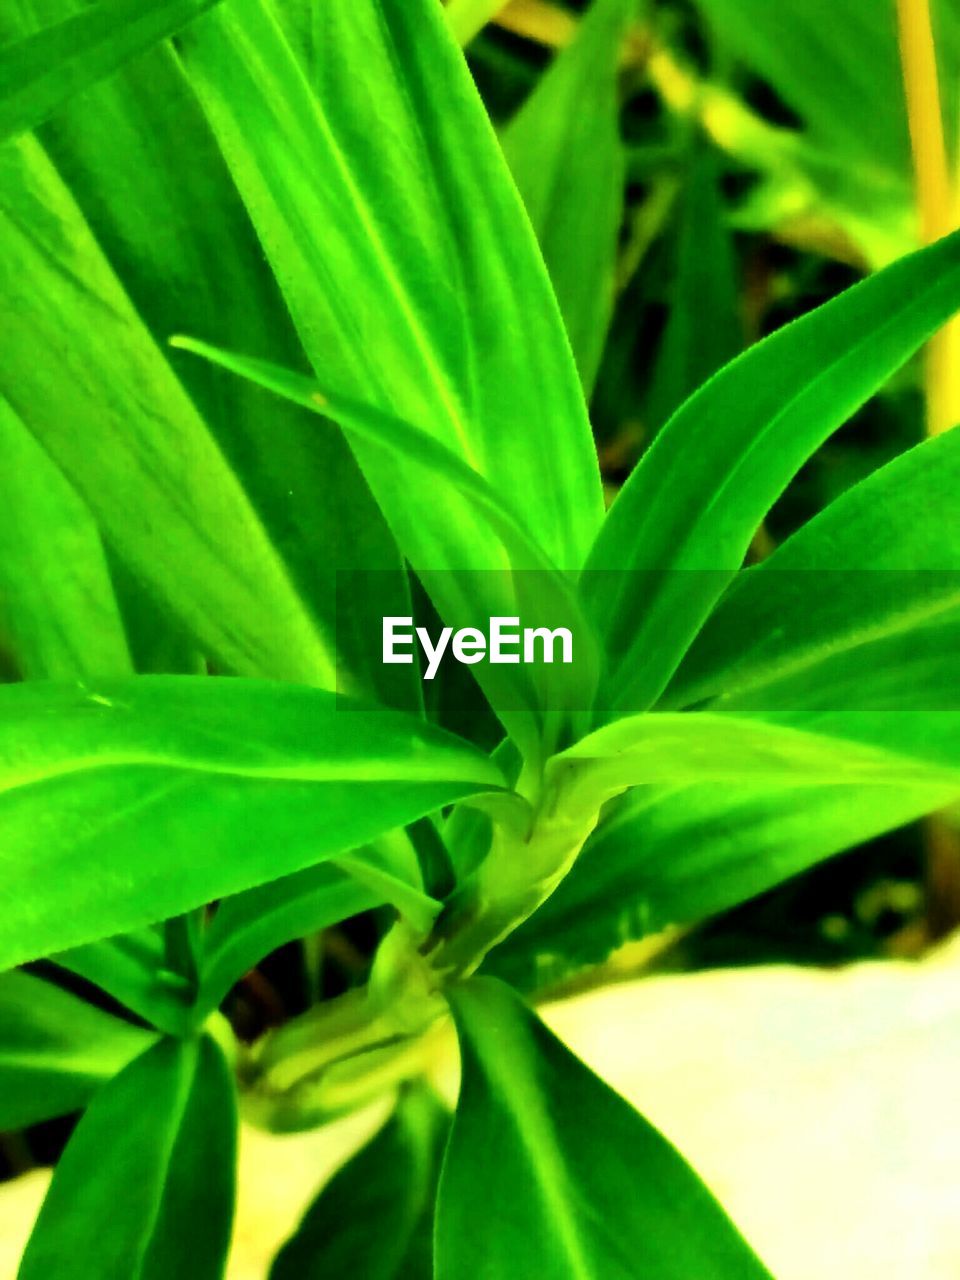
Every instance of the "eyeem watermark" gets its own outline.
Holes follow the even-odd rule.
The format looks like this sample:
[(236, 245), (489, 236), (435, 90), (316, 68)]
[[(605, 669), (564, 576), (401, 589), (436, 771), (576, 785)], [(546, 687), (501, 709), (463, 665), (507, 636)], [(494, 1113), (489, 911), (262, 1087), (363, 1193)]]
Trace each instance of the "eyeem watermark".
[(449, 626), (443, 627), (435, 642), (425, 627), (413, 627), (413, 618), (408, 616), (384, 616), (382, 620), (382, 662), (386, 665), (408, 665), (414, 663), (413, 646), (418, 642), (426, 661), (423, 679), (432, 681), (449, 649), (456, 661), (469, 666), (486, 660), (492, 664), (554, 664), (559, 649), (559, 662), (568, 665), (573, 663), (573, 635), (569, 628), (521, 627), (519, 616), (497, 616), (489, 618), (487, 632), (470, 626), (455, 630)]

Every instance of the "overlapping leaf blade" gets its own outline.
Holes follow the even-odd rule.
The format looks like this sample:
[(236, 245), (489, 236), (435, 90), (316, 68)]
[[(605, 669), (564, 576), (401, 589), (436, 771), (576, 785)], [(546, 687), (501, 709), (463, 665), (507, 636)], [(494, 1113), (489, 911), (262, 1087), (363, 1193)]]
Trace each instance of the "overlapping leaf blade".
[(14, 971), (0, 975), (0, 1130), (14, 1130), (84, 1107), (96, 1090), (151, 1044), (151, 1034), (100, 1010), (47, 981), (24, 972)]
[(673, 926), (687, 926), (729, 909), (836, 854), (955, 802), (960, 796), (957, 786), (890, 787), (757, 785), (704, 783), (675, 788), (640, 788), (624, 797), (587, 844), (570, 874), (537, 913), (489, 956), (484, 969), (528, 991), (560, 981), (581, 969), (605, 962), (619, 947)]
[(125, 632), (99, 533), (87, 508), (27, 430), (26, 426), (0, 393), (0, 617), (18, 673), (27, 678), (66, 678), (78, 675), (107, 677), (127, 675), (132, 670)]
[(131, 930), (339, 855), (463, 796), (500, 786), (500, 771), (470, 745), (400, 712), (348, 708), (332, 694), (297, 686), (222, 679), (144, 677), (90, 690), (41, 682), (0, 688), (0, 825), (5, 833), (0, 880), (10, 901), (0, 931), (0, 966)]
[(222, 1274), (233, 1216), (236, 1117), (233, 1086), (220, 1049), (206, 1036), (200, 1041), (164, 1040), (133, 1061), (95, 1099), (62, 1155), (21, 1264), (20, 1280), (44, 1280), (53, 1275), (69, 1280), (156, 1280), (176, 1274), (187, 1280), (208, 1280)]
[(731, 576), (739, 568), (759, 522), (805, 460), (960, 304), (960, 238), (952, 237), (902, 260), (764, 340), (716, 375), (676, 413), (638, 464), (610, 512), (591, 556), (582, 588), (611, 655), (608, 684), (598, 704), (604, 712), (646, 709), (657, 699)]
[(100, 0), (25, 38), (0, 45), (0, 140), (33, 129), (76, 93), (121, 67), (125, 62), (174, 32), (214, 5), (218, 0), (115, 0)]
[[(530, 540), (561, 569), (579, 565), (602, 516), (599, 482), (582, 396), (541, 260), (478, 98), (439, 12), (431, 3), (382, 3), (362, 9), (338, 3), (316, 10), (311, 82), (263, 0), (243, 0), (191, 28), (181, 52), (282, 289), (322, 389), (390, 413), (434, 435), (511, 505), (519, 488)], [(481, 599), (490, 616), (518, 613), (508, 570), (537, 568), (537, 562), (513, 560), (457, 491), (425, 484), (423, 473), (355, 440), (353, 448), (405, 556), (416, 571), (431, 570), (428, 589), (442, 616), (451, 621)], [(506, 673), (511, 687), (507, 721), (517, 730), (515, 711), (539, 713), (543, 700), (523, 667)], [(350, 70), (355, 55), (380, 87), (376, 105)], [(459, 570), (493, 570), (484, 586), (462, 582)]]
[(883, 710), (827, 711), (801, 708), (758, 718), (714, 713), (658, 713), (624, 718), (593, 732), (551, 760), (547, 775), (572, 810), (596, 811), (598, 803), (634, 786), (687, 785), (702, 781), (775, 785), (834, 785), (857, 783), (949, 788), (960, 781), (960, 709), (931, 715), (923, 712), (891, 714)]
[(298, 1280), (301, 1276), (355, 1274), (367, 1280), (428, 1280), (432, 1275), (430, 1240), (436, 1180), (447, 1126), (446, 1112), (424, 1087), (415, 1087), (401, 1094), (395, 1111), (382, 1130), (334, 1176), (308, 1210), (293, 1236), (284, 1245), (270, 1269), (270, 1280)]
[[(42, 129), (42, 141), (112, 267), (164, 355), (169, 334), (188, 327), (207, 338), (297, 367), (304, 359), (286, 309), (201, 110), (168, 45), (138, 60), (135, 66), (76, 99)], [(331, 645), (335, 626), (339, 660), (364, 691), (374, 689), (390, 703), (415, 709), (419, 703), (416, 681), (408, 670), (360, 669), (368, 650), (354, 643), (353, 612), (360, 632), (368, 624), (374, 593), (390, 612), (403, 612), (408, 596), (396, 547), (344, 440), (335, 432), (318, 433), (305, 415), (198, 363), (173, 356), (176, 372), (229, 462), (306, 607)], [(20, 0), (0, 14), (0, 37), (25, 37), (39, 26), (84, 9), (83, 0)], [(376, 586), (362, 592), (363, 577), (353, 576), (349, 618), (345, 599), (336, 600), (335, 570), (377, 569)], [(94, 453), (85, 463), (94, 476), (101, 461)], [(182, 669), (153, 659), (152, 671)]]
[[(957, 652), (945, 633), (941, 644), (939, 688), (917, 678), (910, 661), (921, 658), (922, 636), (913, 639), (910, 631), (943, 617), (960, 606), (960, 543), (955, 516), (955, 497), (960, 481), (960, 433), (947, 433), (907, 452), (850, 490), (793, 536), (763, 563), (742, 573), (731, 585), (684, 660), (662, 703), (668, 706), (684, 705), (718, 695), (732, 695), (737, 708), (753, 705), (773, 710), (803, 705), (811, 694), (823, 700), (831, 679), (822, 664), (845, 665), (850, 675), (844, 705), (857, 706), (878, 674), (899, 675), (905, 686), (903, 706), (933, 710), (956, 682), (950, 672), (951, 655)], [(787, 689), (775, 683), (793, 675)], [(900, 643), (877, 643), (900, 635)]]
[[(184, 63), (200, 94), (289, 305), (320, 382), (432, 430), (508, 495), (528, 479), (540, 478), (536, 490), (525, 491), (529, 528), (551, 558), (564, 569), (580, 564), (601, 515), (598, 477), (583, 404), (543, 268), (476, 92), (435, 5), (384, 0), (361, 10), (341, 3), (324, 5), (315, 15), (318, 57), (312, 93), (269, 11), (259, 0), (243, 0), (193, 26), (183, 42)], [(373, 484), (395, 527), (406, 525), (385, 482), (381, 472)], [(368, 91), (353, 75), (354, 54), (381, 88), (374, 112)]]
[(95, 985), (154, 1027), (171, 1034), (181, 1034), (192, 1022), (190, 1007), (194, 994), (193, 985), (171, 969), (166, 958), (161, 930), (145, 928), (135, 932), (103, 939), (53, 954), (49, 958), (53, 963)]
[(89, 505), (103, 531), (136, 573), (225, 668), (331, 684), (334, 678), (332, 659), (236, 478), (141, 321), (51, 162), (32, 138), (0, 150), (0, 279), (5, 340), (0, 355), (0, 380), (10, 404)]
[(572, 43), (560, 52), (501, 136), (504, 152), (543, 251), (586, 394), (590, 393), (596, 376), (613, 307), (616, 252), (623, 211), (626, 170), (624, 149), (619, 130), (618, 63), (625, 32), (636, 11), (636, 0), (597, 0), (588, 10)]

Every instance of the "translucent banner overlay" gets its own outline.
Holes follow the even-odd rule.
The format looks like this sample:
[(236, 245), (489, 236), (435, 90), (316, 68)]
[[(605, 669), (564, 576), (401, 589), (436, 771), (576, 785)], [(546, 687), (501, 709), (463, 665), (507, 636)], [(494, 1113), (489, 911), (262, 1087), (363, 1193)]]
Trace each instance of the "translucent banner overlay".
[(347, 696), (372, 687), (383, 701), (408, 704), (411, 682), (419, 683), (428, 702), (439, 684), (478, 685), (495, 711), (595, 712), (601, 719), (651, 708), (631, 705), (623, 693), (640, 663), (649, 662), (665, 672), (655, 710), (699, 709), (768, 716), (808, 713), (960, 711), (960, 570), (814, 570), (758, 566), (735, 574), (710, 570), (647, 570), (582, 574), (502, 570), (422, 573), (415, 582), (395, 571), (338, 570), (336, 640), (340, 663), (338, 691)]

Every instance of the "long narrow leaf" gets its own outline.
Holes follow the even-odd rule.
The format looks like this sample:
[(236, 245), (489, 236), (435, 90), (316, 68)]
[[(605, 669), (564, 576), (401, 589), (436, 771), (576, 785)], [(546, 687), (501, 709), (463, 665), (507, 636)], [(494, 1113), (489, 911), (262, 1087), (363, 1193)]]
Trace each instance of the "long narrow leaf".
[(151, 1034), (95, 1008), (79, 998), (29, 973), (14, 971), (0, 975), (0, 1131), (18, 1129), (84, 1107), (96, 1090), (151, 1044)]
[(153, 597), (162, 601), (221, 667), (243, 674), (262, 674), (332, 685), (336, 677), (328, 642), (322, 638), (230, 466), (132, 305), (52, 163), (33, 138), (0, 148), (0, 314), (5, 338), (0, 350), (0, 384), (11, 406), (84, 499), (106, 538)]
[(635, 786), (692, 784), (697, 782), (832, 785), (859, 783), (948, 788), (960, 783), (960, 711), (890, 715), (883, 711), (821, 713), (799, 711), (763, 720), (714, 713), (658, 713), (625, 718), (599, 729), (551, 760), (547, 771), (569, 805), (595, 812), (600, 801)]
[[(698, 637), (664, 697), (664, 705), (679, 706), (709, 697), (754, 691), (754, 702), (768, 707), (793, 705), (782, 691), (760, 692), (770, 682), (802, 674), (812, 691), (824, 692), (825, 676), (820, 664), (845, 658), (855, 675), (848, 694), (852, 706), (884, 649), (868, 643), (901, 634), (904, 643), (899, 665), (888, 657), (887, 670), (910, 664), (910, 630), (960, 606), (960, 534), (955, 517), (956, 494), (960, 485), (960, 433), (948, 432), (907, 452), (852, 489), (806, 525), (760, 565), (738, 575)], [(922, 685), (915, 689), (914, 706), (931, 706)], [(956, 650), (945, 644), (942, 655), (945, 665)]]
[(459, 798), (502, 785), (498, 769), (470, 745), (402, 713), (352, 708), (334, 695), (296, 686), (223, 679), (144, 677), (91, 689), (40, 683), (0, 687), (0, 891), (9, 899), (0, 928), (0, 964), (4, 967), (163, 919), (352, 850)]
[(619, 130), (618, 67), (623, 38), (636, 10), (636, 0), (594, 0), (571, 44), (560, 53), (501, 136), (504, 152), (543, 251), (586, 393), (591, 393), (613, 308), (615, 264), (626, 182), (625, 153)]
[[(159, 348), (157, 355), (169, 361), (235, 474), (304, 605), (329, 643), (335, 626), (339, 662), (363, 694), (373, 692), (392, 705), (414, 710), (419, 704), (419, 683), (412, 669), (369, 662), (369, 649), (352, 642), (368, 630), (373, 612), (409, 613), (409, 597), (398, 551), (344, 438), (336, 431), (317, 434), (310, 418), (296, 407), (269, 400), (262, 392), (207, 365), (171, 354), (165, 344), (170, 334), (186, 326), (225, 347), (242, 349), (289, 366), (307, 367), (289, 315), (202, 111), (168, 42), (162, 43), (127, 68), (72, 101), (69, 112), (58, 112), (38, 134), (103, 254)], [(176, 657), (191, 650), (190, 629), (154, 601), (115, 555), (122, 580), (117, 583), (139, 671), (173, 672), (199, 669)], [(89, 9), (87, 0), (21, 0), (0, 8), (0, 41), (26, 38), (48, 24)], [(93, 492), (102, 491), (110, 460), (90, 449), (84, 463)], [(381, 571), (367, 579), (355, 574), (348, 600), (336, 595), (336, 569)], [(58, 375), (49, 373), (43, 396), (58, 403), (62, 394)], [(98, 271), (83, 262), (71, 264), (97, 293)], [(170, 466), (171, 456), (154, 449), (155, 465)], [(116, 366), (108, 372), (115, 381), (122, 373)], [(194, 503), (200, 525), (205, 509)]]
[(598, 704), (606, 711), (646, 709), (660, 694), (730, 577), (740, 566), (758, 524), (800, 466), (960, 305), (960, 237), (954, 236), (898, 262), (755, 346), (715, 376), (676, 413), (643, 457), (612, 508), (591, 556), (583, 590), (611, 655), (608, 685)]
[(22, 40), (0, 46), (0, 141), (35, 127), (64, 102), (160, 40), (171, 35), (214, 5), (218, 0), (116, 0), (101, 0), (96, 4)]
[(578, 970), (605, 962), (619, 947), (674, 926), (687, 926), (722, 912), (774, 887), (830, 857), (957, 801), (960, 795), (957, 784), (930, 786), (771, 786), (706, 782), (678, 787), (640, 788), (624, 797), (587, 844), (572, 871), (538, 912), (489, 956), (484, 970), (528, 990), (562, 981)]
[[(390, 0), (362, 9), (341, 0), (322, 6), (316, 17), (318, 62), (311, 87), (262, 0), (242, 0), (192, 26), (182, 42), (183, 56), (284, 292), (308, 355), (320, 380), (414, 422), (423, 422), (508, 496), (523, 486), (529, 529), (551, 559), (563, 569), (580, 565), (602, 514), (599, 480), (585, 409), (543, 266), (478, 96), (434, 0)], [(394, 528), (410, 530), (384, 469), (367, 471)], [(375, 102), (352, 72), (358, 58), (379, 89)]]
[(70, 678), (76, 676), (118, 677), (132, 672), (126, 637), (99, 532), (88, 510), (0, 392), (0, 620), (9, 637), (12, 655), (19, 674), (26, 678)]

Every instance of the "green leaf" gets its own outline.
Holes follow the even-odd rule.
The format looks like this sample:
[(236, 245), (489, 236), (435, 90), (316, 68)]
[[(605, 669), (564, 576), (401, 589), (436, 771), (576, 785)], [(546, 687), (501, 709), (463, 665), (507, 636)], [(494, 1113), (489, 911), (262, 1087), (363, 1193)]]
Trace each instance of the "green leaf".
[(121, 67), (124, 63), (170, 35), (213, 6), (216, 0), (111, 0), (102, 0), (24, 39), (0, 46), (0, 140), (31, 130), (75, 94)]
[(161, 933), (150, 927), (133, 933), (103, 939), (51, 955), (49, 959), (58, 966), (81, 977), (97, 986), (125, 1007), (162, 1031), (180, 1035), (191, 1023), (190, 1006), (195, 993), (191, 984), (168, 967)]
[(206, 1036), (200, 1041), (164, 1040), (131, 1063), (95, 1098), (61, 1157), (20, 1266), (19, 1280), (164, 1280), (173, 1275), (188, 1280), (207, 1280), (222, 1275), (232, 1224), (235, 1169), (236, 1118), (233, 1085), (219, 1047)]
[(960, 784), (960, 712), (927, 713), (814, 713), (801, 710), (776, 717), (779, 722), (706, 712), (646, 714), (615, 721), (584, 738), (548, 762), (548, 780), (571, 811), (595, 812), (600, 803), (634, 786), (711, 782), (821, 785), (862, 783), (947, 789)]
[(619, 131), (618, 63), (626, 29), (635, 16), (638, 0), (594, 0), (577, 30), (576, 38), (558, 55), (501, 136), (502, 147), (543, 251), (587, 396), (595, 380), (613, 308), (615, 266), (626, 179), (625, 154)]
[(960, 238), (954, 236), (896, 263), (761, 342), (725, 368), (687, 401), (658, 435), (614, 503), (591, 555), (582, 588), (610, 656), (609, 679), (597, 702), (607, 712), (648, 708), (660, 694), (732, 575), (739, 568), (760, 521), (809, 455), (838, 427), (952, 314), (960, 302)]
[(296, 1231), (279, 1252), (269, 1273), (270, 1280), (294, 1280), (313, 1275), (355, 1275), (366, 1280), (430, 1280), (433, 1268), (419, 1269), (418, 1234), (426, 1232), (428, 1241), (443, 1140), (447, 1131), (446, 1112), (424, 1086), (402, 1092), (395, 1111), (382, 1130), (334, 1176), (308, 1210)]
[[(428, 481), (420, 464), (399, 464), (379, 448), (354, 440), (353, 449), (406, 559), (417, 573), (430, 572), (427, 590), (444, 621), (459, 628), (478, 609), (487, 616), (517, 616), (517, 583), (509, 571), (549, 564), (578, 567), (602, 517), (598, 473), (583, 399), (542, 264), (482, 106), (435, 5), (425, 0), (358, 11), (340, 0), (314, 15), (314, 88), (262, 0), (245, 0), (193, 26), (182, 44), (183, 58), (243, 197), (318, 379), (341, 395), (425, 428), (509, 504), (520, 482), (524, 488), (523, 522), (539, 557), (513, 563), (481, 515), (457, 491)], [(532, 756), (553, 732), (541, 722), (554, 697), (522, 666), (484, 670), (485, 688), (505, 726)], [(380, 87), (375, 110), (349, 70), (353, 50)], [(333, 61), (322, 53), (335, 44), (341, 54)], [(468, 585), (463, 570), (482, 571)], [(381, 129), (385, 111), (392, 129)]]
[(150, 1044), (151, 1034), (101, 1011), (48, 982), (23, 972), (13, 971), (0, 975), (0, 1131), (15, 1130), (83, 1107), (96, 1090)]
[(128, 298), (53, 165), (32, 137), (0, 149), (0, 307), (5, 337), (0, 353), (0, 384), (9, 403), (86, 502), (103, 533), (131, 569), (174, 614), (210, 656), (228, 670), (334, 684), (334, 663), (237, 479)]
[(18, 672), (24, 678), (112, 677), (126, 675), (132, 671), (125, 633), (99, 534), (87, 509), (0, 392), (0, 614)]
[[(289, 315), (203, 114), (171, 48), (166, 43), (76, 100), (42, 129), (41, 140), (108, 261), (166, 359), (169, 334), (186, 327), (214, 341), (292, 366), (307, 367)], [(355, 632), (362, 635), (376, 604), (386, 613), (409, 613), (408, 595), (396, 546), (340, 432), (318, 433), (307, 415), (205, 365), (173, 356), (171, 363), (236, 475), (304, 603), (329, 642), (335, 626), (338, 658), (360, 687), (393, 704), (416, 710), (421, 689), (414, 673), (405, 667), (360, 666), (370, 649), (352, 644)], [(131, 610), (127, 582), (120, 582), (123, 609), (140, 671), (189, 671), (175, 653), (189, 651), (189, 637), (157, 644), (173, 628), (168, 614), (162, 627), (140, 599)], [(25, 37), (47, 22), (85, 8), (84, 0), (21, 0), (0, 12), (0, 40)], [(375, 591), (362, 592), (363, 577), (354, 575), (349, 600), (336, 596), (336, 569), (379, 569)]]
[[(907, 706), (934, 708), (928, 679), (917, 682), (917, 664), (922, 656), (921, 638), (913, 639), (913, 629), (941, 618), (960, 605), (960, 537), (955, 518), (955, 497), (960, 481), (960, 433), (948, 432), (907, 452), (847, 492), (796, 533), (761, 564), (738, 575), (697, 638), (662, 701), (673, 708), (723, 694), (718, 710), (731, 696), (734, 707), (799, 708), (811, 697), (837, 697), (836, 680), (824, 666), (849, 673), (842, 705), (860, 706), (875, 675), (882, 670), (902, 679)], [(940, 648), (940, 697), (956, 682), (957, 663), (949, 660), (955, 649), (945, 642)]]
[(674, 788), (639, 788), (621, 800), (590, 839), (570, 873), (539, 911), (489, 956), (484, 970), (529, 990), (556, 983), (580, 969), (604, 962), (618, 947), (673, 926), (689, 925), (731, 908), (834, 855), (958, 800), (958, 787), (804, 786), (718, 785), (712, 782)]
[[(581, 565), (602, 513), (599, 479), (585, 408), (546, 273), (479, 98), (434, 0), (390, 0), (360, 9), (341, 0), (323, 5), (316, 16), (318, 48), (338, 55), (319, 58), (312, 90), (266, 4), (244, 0), (193, 25), (182, 40), (183, 57), (287, 301), (320, 384), (422, 425), (507, 496), (523, 484), (528, 531), (561, 569)], [(358, 449), (361, 464), (406, 556), (416, 565), (444, 564), (450, 540), (468, 557), (459, 567), (497, 568), (497, 555), (478, 556), (468, 510), (451, 522), (454, 505), (407, 471)]]
[(350, 436), (389, 454), (392, 462), (401, 462), (426, 473), (427, 481), (457, 490), (481, 513), (508, 552), (512, 564), (551, 572), (550, 563), (524, 530), (512, 503), (500, 497), (484, 477), (428, 432), (385, 411), (319, 387), (313, 379), (274, 365), (216, 348), (192, 338), (176, 335), (171, 340), (171, 346), (193, 353), (313, 413), (339, 424)]
[(198, 1019), (221, 1003), (231, 986), (272, 951), (285, 943), (332, 926), (350, 917), (379, 906), (386, 900), (383, 892), (362, 883), (333, 863), (312, 867), (225, 899), (218, 907), (206, 937), (203, 971), (196, 1015)]
[[(486, 600), (486, 607), (503, 616), (521, 616), (526, 626), (536, 622), (551, 626), (566, 625), (578, 639), (578, 674), (560, 697), (551, 686), (552, 671), (494, 672), (486, 665), (475, 672), (493, 707), (509, 728), (521, 697), (526, 696), (528, 707), (549, 709), (565, 695), (565, 707), (581, 710), (588, 702), (597, 667), (596, 643), (567, 576), (556, 571), (527, 533), (513, 504), (500, 497), (488, 482), (457, 455), (425, 431), (386, 412), (317, 387), (312, 380), (274, 365), (220, 350), (190, 338), (174, 336), (172, 345), (191, 352), (341, 425), (349, 437), (407, 465), (435, 495), (452, 492), (463, 498), (474, 522), (491, 534), (506, 555), (502, 562), (527, 572), (462, 573), (441, 566), (449, 563), (462, 568), (456, 552), (445, 551), (443, 564), (417, 565), (427, 591), (446, 607), (446, 617), (454, 627), (487, 621), (477, 614), (477, 596)], [(380, 603), (378, 621), (385, 611)]]
[(719, 369), (737, 356), (744, 345), (733, 245), (719, 188), (717, 156), (700, 144), (693, 149), (679, 212), (669, 316), (658, 352), (646, 414), (651, 435), (655, 434), (681, 405)]
[(142, 677), (90, 689), (37, 682), (0, 688), (0, 831), (4, 837), (0, 889), (9, 899), (0, 928), (0, 965), (8, 965), (136, 928), (348, 852), (460, 797), (501, 786), (499, 769), (467, 743), (402, 713), (367, 709), (318, 690), (265, 682), (187, 677)]
[(675, 1280), (707, 1275), (718, 1280), (768, 1280), (768, 1274), (693, 1171), (663, 1137), (556, 1039), (508, 987), (491, 979), (475, 979), (450, 991), (464, 1065), (461, 1091), (440, 1182), (436, 1232), (436, 1280), (454, 1280), (469, 1274), (497, 1280), (533, 1273), (544, 1280), (633, 1280), (640, 1275)]

